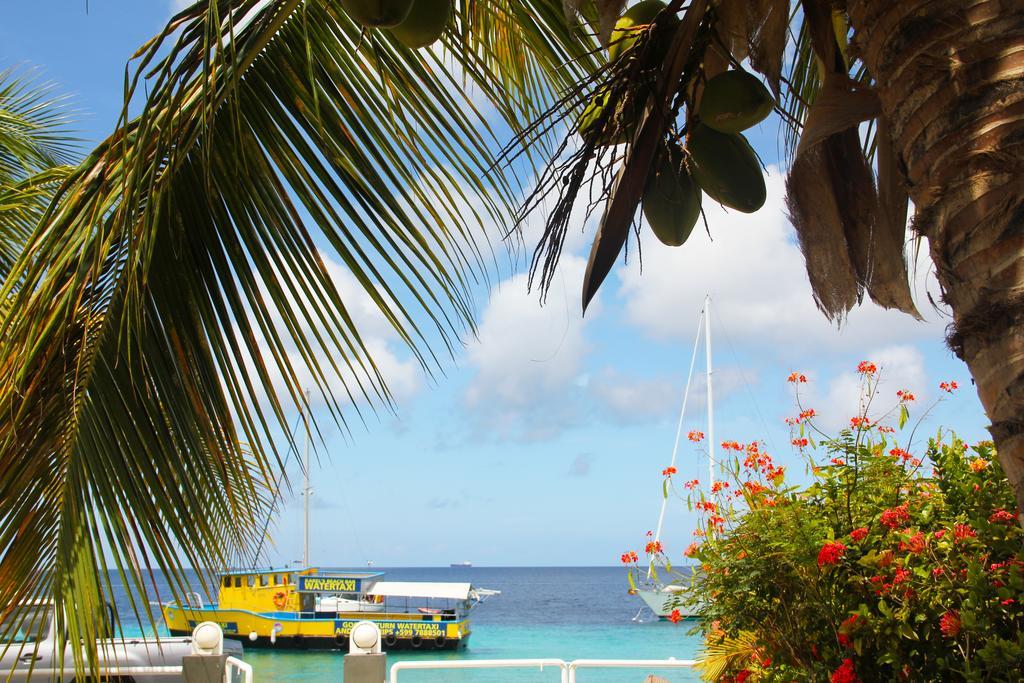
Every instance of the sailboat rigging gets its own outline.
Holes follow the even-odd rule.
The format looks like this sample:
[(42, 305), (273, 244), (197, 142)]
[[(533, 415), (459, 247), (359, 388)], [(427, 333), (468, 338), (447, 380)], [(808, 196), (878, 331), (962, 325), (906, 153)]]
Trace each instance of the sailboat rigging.
[[(715, 439), (714, 434), (712, 341), (710, 322), (710, 312), (711, 302), (710, 295), (706, 295), (697, 326), (697, 333), (694, 343), (687, 380), (684, 390), (670, 465), (674, 469), (676, 465), (691, 384), (702, 332), (704, 336), (706, 371), (707, 431), (708, 441), (708, 491), (714, 486), (716, 475)], [(668, 618), (678, 597), (685, 591), (685, 587), (675, 584), (662, 582), (655, 573), (653, 562), (648, 568), (646, 585), (637, 588), (636, 593), (651, 611), (660, 618)], [(660, 543), (669, 498), (666, 494), (663, 498), (654, 538), (655, 543)], [(682, 617), (696, 616), (680, 609)]]

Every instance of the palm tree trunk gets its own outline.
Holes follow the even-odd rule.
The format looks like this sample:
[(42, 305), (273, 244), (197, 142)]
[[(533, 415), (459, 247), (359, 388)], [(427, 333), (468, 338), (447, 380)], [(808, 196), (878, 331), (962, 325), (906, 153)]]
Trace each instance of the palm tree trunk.
[(966, 362), (991, 423), (989, 427), (1002, 465), (1016, 493), (1019, 519), (1024, 526), (1024, 284), (1024, 3), (1016, 0), (847, 0), (847, 9), (855, 34), (855, 47), (877, 81), (882, 105), (916, 210), (914, 228), (927, 237), (943, 294), (954, 315), (948, 338), (951, 349)]

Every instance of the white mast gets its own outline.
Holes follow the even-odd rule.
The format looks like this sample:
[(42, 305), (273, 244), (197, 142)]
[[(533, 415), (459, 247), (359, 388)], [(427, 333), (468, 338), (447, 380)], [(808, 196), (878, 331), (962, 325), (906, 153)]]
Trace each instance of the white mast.
[(715, 445), (713, 411), (713, 400), (712, 377), (713, 373), (712, 362), (712, 347), (710, 323), (710, 310), (711, 302), (710, 295), (706, 295), (704, 310), (705, 344), (706, 350), (706, 370), (707, 400), (708, 430), (709, 462), (709, 491), (715, 482)]
[(304, 487), (303, 491), (304, 499), (304, 534), (303, 557), (303, 568), (308, 568), (310, 564), (309, 540), (310, 536), (310, 498), (312, 491), (310, 481), (310, 427), (308, 419), (309, 395), (309, 391), (307, 388), (306, 395), (306, 404), (303, 410), (303, 420), (306, 430), (304, 461)]
[[(677, 425), (677, 430), (670, 465), (674, 467), (676, 463), (679, 445), (692, 377), (699, 345), (701, 325), (706, 324), (705, 313), (703, 310), (698, 320), (697, 330), (686, 384), (683, 395), (681, 408)], [(668, 497), (664, 496), (660, 511), (654, 540), (659, 541), (662, 529), (668, 501)], [(652, 568), (648, 569), (648, 579), (652, 574)]]

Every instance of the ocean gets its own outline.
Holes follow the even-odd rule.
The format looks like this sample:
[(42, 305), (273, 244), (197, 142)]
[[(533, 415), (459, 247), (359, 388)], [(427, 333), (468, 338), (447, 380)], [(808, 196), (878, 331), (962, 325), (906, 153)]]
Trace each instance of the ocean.
[[(406, 660), (549, 658), (571, 661), (575, 659), (693, 659), (699, 654), (700, 638), (687, 633), (693, 625), (685, 621), (676, 624), (656, 619), (637, 597), (629, 595), (625, 570), (618, 567), (456, 567), (373, 568), (386, 573), (386, 581), (457, 581), (502, 591), (471, 612), (472, 635), (466, 650), (450, 653), (429, 652), (388, 655), (388, 664)], [(296, 683), (342, 683), (343, 652), (295, 652), (264, 650), (246, 650), (245, 659), (254, 666), (257, 683), (268, 681)], [(535, 670), (469, 670), (401, 671), (399, 683), (543, 683), (560, 681), (558, 669)], [(678, 669), (642, 669), (586, 670), (577, 673), (579, 683), (642, 682), (650, 672), (674, 682), (700, 680), (696, 672)], [(123, 595), (117, 602), (126, 622), (133, 618)]]

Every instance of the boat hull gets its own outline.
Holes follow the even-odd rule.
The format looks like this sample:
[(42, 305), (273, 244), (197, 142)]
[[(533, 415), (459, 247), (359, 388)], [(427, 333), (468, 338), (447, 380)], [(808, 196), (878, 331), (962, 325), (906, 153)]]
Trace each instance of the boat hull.
[[(681, 591), (649, 590), (637, 590), (636, 593), (653, 613), (662, 619), (666, 619), (670, 618), (672, 610), (671, 603), (674, 598), (680, 597)], [(700, 616), (684, 607), (681, 606), (676, 608), (680, 611), (680, 617), (688, 619)]]
[[(234, 638), (242, 641), (245, 649), (270, 649), (300, 651), (349, 651), (348, 636), (337, 637), (297, 636), (279, 636), (272, 642), (268, 636), (258, 636), (255, 640), (235, 634)], [(382, 650), (386, 652), (405, 651), (456, 651), (464, 649), (468, 646), (469, 635), (452, 640), (446, 639), (423, 640), (415, 641), (411, 638), (395, 638), (393, 643), (382, 642)], [(171, 636), (191, 635), (191, 631), (177, 630), (171, 629)]]
[(463, 649), (467, 645), (470, 633), (468, 621), (451, 615), (357, 613), (332, 616), (304, 616), (289, 612), (259, 613), (236, 609), (220, 609), (214, 606), (192, 608), (169, 605), (163, 609), (166, 623), (172, 635), (190, 634), (195, 625), (204, 621), (211, 621), (220, 625), (226, 637), (242, 640), (246, 648), (258, 648), (304, 650), (347, 650), (349, 633), (359, 621), (371, 621), (381, 629), (382, 647), (385, 651), (412, 650), (435, 651)]

